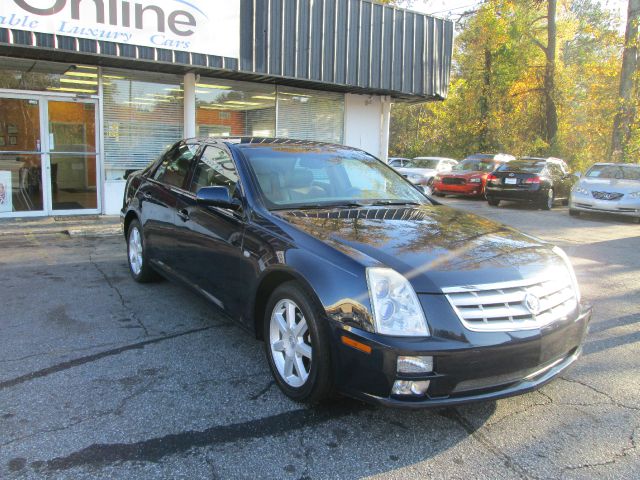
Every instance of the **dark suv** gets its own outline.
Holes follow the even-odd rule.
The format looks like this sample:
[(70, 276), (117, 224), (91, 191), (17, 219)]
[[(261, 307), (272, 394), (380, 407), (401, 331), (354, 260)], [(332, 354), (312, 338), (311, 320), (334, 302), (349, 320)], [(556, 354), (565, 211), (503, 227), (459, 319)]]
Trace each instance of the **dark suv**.
[(578, 357), (592, 310), (583, 306), (572, 266), (563, 250), (493, 222), (434, 202), (388, 166), (364, 151), (339, 145), (279, 139), (229, 138), (221, 139), (190, 139), (177, 143), (147, 169), (129, 176), (122, 212), (130, 272), (137, 282), (151, 281), (157, 273), (187, 285), (265, 342), (266, 359), (282, 392), (299, 401), (316, 402), (337, 391), (371, 402), (411, 408), (450, 405), (505, 397), (533, 390), (568, 368)]
[(567, 165), (563, 160), (554, 158), (522, 157), (517, 160), (502, 165), (487, 177), (486, 190), (486, 199), (491, 206), (498, 206), (501, 200), (531, 203), (545, 210), (551, 209), (556, 201), (561, 200), (565, 206), (568, 202), (571, 189), (576, 179), (569, 171)]

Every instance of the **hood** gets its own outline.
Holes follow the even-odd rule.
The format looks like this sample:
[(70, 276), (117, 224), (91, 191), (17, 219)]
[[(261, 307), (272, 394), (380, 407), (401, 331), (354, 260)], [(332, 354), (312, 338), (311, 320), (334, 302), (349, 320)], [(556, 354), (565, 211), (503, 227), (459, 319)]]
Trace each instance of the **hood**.
[(448, 172), (443, 174), (438, 175), (441, 177), (452, 177), (463, 178), (467, 179), (477, 177), (487, 176), (488, 174), (487, 172), (479, 171), (460, 171), (458, 172)]
[(404, 175), (413, 174), (421, 175), (426, 176), (434, 176), (438, 172), (434, 169), (416, 168), (407, 168), (403, 167), (401, 168), (397, 168), (397, 171)]
[(442, 289), (448, 287), (520, 280), (538, 275), (551, 266), (563, 265), (562, 261), (552, 250), (552, 246), (493, 221), (444, 206), (425, 206), (390, 208), (373, 207), (356, 209), (288, 211), (278, 212), (278, 216), (300, 230), (349, 256), (365, 266), (388, 266), (409, 278), (417, 293), (441, 293)]
[(596, 190), (601, 189), (618, 193), (629, 194), (629, 193), (640, 192), (640, 181), (635, 180), (619, 179), (593, 178), (583, 177), (579, 182), (579, 186), (585, 188), (592, 190)]

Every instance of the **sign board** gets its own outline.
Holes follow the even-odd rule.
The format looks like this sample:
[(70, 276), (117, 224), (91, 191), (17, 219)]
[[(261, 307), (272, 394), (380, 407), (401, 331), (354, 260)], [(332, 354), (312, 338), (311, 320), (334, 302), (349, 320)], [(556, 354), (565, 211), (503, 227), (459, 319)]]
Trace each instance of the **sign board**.
[(0, 171), (0, 213), (5, 212), (13, 212), (12, 197), (13, 192), (12, 189), (12, 180), (11, 171)]
[(235, 58), (239, 58), (240, 38), (240, 0), (0, 0), (0, 27), (133, 45), (152, 47)]

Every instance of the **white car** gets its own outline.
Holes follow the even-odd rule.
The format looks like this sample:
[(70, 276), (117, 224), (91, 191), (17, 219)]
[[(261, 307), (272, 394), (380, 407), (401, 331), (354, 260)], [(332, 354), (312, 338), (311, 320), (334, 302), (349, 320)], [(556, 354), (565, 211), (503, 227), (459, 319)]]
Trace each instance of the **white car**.
[(629, 216), (640, 222), (640, 165), (634, 164), (608, 163), (596, 163), (587, 172), (574, 186), (571, 193), (569, 207), (569, 212), (572, 216), (576, 216), (583, 212), (602, 212), (620, 215)]
[(427, 186), (431, 184), (436, 174), (450, 172), (454, 166), (458, 164), (458, 161), (450, 158), (440, 157), (417, 157), (405, 163), (403, 167), (395, 169), (412, 183), (416, 185)]

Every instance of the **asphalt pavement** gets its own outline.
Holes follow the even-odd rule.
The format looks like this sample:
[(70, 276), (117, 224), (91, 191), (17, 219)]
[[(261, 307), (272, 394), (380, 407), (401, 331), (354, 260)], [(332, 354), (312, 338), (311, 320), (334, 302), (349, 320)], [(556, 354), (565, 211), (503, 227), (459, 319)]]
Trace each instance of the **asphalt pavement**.
[(15, 228), (0, 224), (0, 309), (0, 478), (118, 479), (179, 478), (190, 479), (271, 478), (276, 479), (379, 478), (383, 479), (469, 478), (640, 478), (640, 226), (627, 220), (598, 216), (570, 217), (565, 206), (545, 212), (509, 204), (495, 208), (481, 201), (447, 198), (442, 202), (497, 220), (563, 246), (574, 263), (585, 299), (596, 308), (583, 356), (573, 368), (537, 392), (495, 402), (453, 408), (410, 412), (379, 408), (343, 398), (313, 409), (289, 401), (274, 385), (264, 357), (263, 346), (198, 296), (168, 280), (143, 286), (132, 281), (127, 270), (124, 240), (110, 222), (106, 228)]

